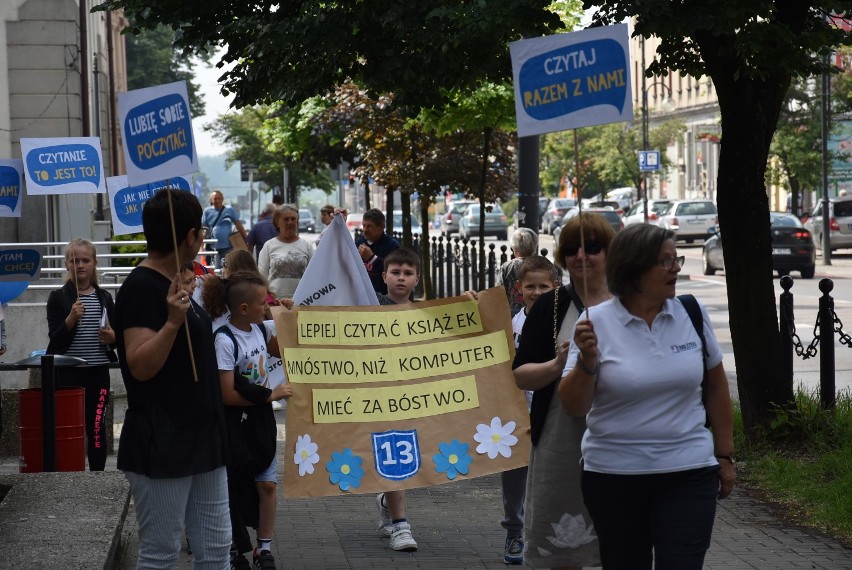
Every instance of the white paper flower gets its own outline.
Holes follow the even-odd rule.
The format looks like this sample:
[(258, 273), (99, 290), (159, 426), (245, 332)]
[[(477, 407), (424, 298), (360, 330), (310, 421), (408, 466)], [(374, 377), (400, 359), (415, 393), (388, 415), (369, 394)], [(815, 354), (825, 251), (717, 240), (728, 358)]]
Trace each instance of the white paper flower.
[(489, 459), (495, 459), (498, 453), (506, 458), (511, 457), (512, 453), (511, 446), (515, 445), (518, 441), (517, 437), (513, 435), (516, 424), (514, 421), (510, 421), (504, 426), (499, 417), (494, 417), (491, 421), (490, 426), (483, 424), (477, 424), (477, 433), (473, 439), (479, 443), (476, 449), (477, 453), (488, 455)]
[(565, 512), (558, 523), (550, 523), (556, 536), (546, 538), (555, 546), (561, 548), (576, 548), (582, 545), (589, 543), (597, 538), (593, 533), (593, 525), (587, 526), (581, 513), (573, 516)]
[(318, 463), (320, 458), (317, 452), (318, 448), (317, 444), (312, 442), (309, 434), (298, 436), (295, 450), (294, 461), (299, 467), (299, 475), (304, 477), (306, 473), (313, 474), (314, 470), (314, 464)]

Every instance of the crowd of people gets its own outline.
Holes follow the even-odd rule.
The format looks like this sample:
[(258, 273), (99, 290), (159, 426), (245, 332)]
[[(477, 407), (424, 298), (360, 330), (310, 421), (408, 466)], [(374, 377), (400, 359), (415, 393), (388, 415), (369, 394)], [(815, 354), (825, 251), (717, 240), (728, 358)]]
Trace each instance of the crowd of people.
[[(530, 466), (501, 473), (505, 562), (539, 568), (701, 568), (710, 540), (717, 499), (727, 497), (734, 484), (732, 412), (720, 348), (702, 304), (675, 292), (682, 265), (671, 231), (639, 223), (616, 234), (604, 218), (584, 213), (567, 222), (554, 249), (555, 264), (536, 253), (539, 244), (533, 230), (519, 229), (512, 238), (513, 259), (500, 268), (499, 280), (507, 295), (516, 351), (513, 367), (516, 386), (525, 392), (530, 415)], [(127, 277), (115, 298), (98, 286), (96, 250), (88, 240), (72, 240), (65, 250), (67, 282), (48, 299), (49, 353), (83, 357), (87, 366), (61, 369), (56, 384), (84, 388), (88, 468), (103, 471), (106, 457), (103, 410), (109, 397), (109, 363), (119, 361), (128, 402), (116, 463), (130, 483), (137, 515), (140, 568), (174, 568), (185, 537), (198, 568), (250, 568), (276, 568), (272, 550), (278, 467), (274, 405), (294, 394), (284, 378), (271, 378), (270, 362), (281, 357), (268, 309), (273, 303), (291, 307), (293, 294), (315, 248), (298, 235), (298, 209), (288, 205), (271, 205), (246, 238), (255, 255), (219, 239), (244, 230), (217, 194), (205, 212), (191, 193), (162, 190), (144, 204), (142, 218), (148, 255)], [(387, 234), (381, 210), (366, 211), (356, 245), (381, 305), (411, 304), (421, 274), (420, 257)], [(402, 491), (389, 490), (376, 496), (378, 531), (395, 551), (417, 550)], [(213, 235), (221, 275), (200, 270), (195, 259), (206, 236)], [(341, 210), (328, 205), (322, 212), (327, 225)], [(571, 282), (563, 286), (559, 269), (566, 270)], [(256, 530), (254, 545), (247, 528)]]

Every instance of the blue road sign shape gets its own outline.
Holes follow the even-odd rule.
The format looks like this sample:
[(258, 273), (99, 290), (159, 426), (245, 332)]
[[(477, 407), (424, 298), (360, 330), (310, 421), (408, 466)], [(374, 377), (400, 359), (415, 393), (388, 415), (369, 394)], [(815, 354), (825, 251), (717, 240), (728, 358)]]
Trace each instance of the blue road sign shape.
[(416, 430), (392, 430), (387, 432), (372, 433), (372, 443), (374, 459), (377, 473), (382, 477), (393, 480), (403, 480), (414, 476), (421, 467), (419, 444)]

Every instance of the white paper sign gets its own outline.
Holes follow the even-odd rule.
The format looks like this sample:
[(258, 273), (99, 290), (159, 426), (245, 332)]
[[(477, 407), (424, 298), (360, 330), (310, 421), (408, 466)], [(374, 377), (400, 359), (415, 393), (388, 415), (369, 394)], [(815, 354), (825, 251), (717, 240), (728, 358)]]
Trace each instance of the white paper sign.
[(195, 148), (186, 82), (178, 82), (141, 89), (119, 94), (119, 119), (123, 140), (128, 182), (134, 186), (154, 182), (192, 173), (198, 171), (198, 162)]
[(20, 217), (23, 198), (24, 186), (24, 174), (23, 161), (16, 159), (0, 159), (0, 217)]
[(569, 33), (517, 41), (510, 44), (513, 72), (518, 135), (522, 137), (594, 125), (633, 120), (628, 30), (626, 23)]
[(69, 137), (67, 138), (24, 138), (20, 140), (26, 177), (26, 189), (28, 195), (42, 195), (84, 193), (105, 193), (106, 187), (103, 172), (103, 163), (99, 137)]

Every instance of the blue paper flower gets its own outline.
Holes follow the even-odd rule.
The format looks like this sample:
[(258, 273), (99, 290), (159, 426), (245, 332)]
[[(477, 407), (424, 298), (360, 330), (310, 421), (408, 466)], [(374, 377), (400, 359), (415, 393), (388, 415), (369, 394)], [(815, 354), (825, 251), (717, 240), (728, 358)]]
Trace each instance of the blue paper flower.
[(361, 479), (365, 473), (363, 468), (361, 468), (362, 458), (353, 454), (352, 450), (348, 448), (344, 448), (341, 452), (332, 452), (332, 459), (326, 463), (326, 469), (330, 474), (330, 482), (334, 485), (338, 485), (341, 491), (348, 491), (359, 487), (361, 483)]
[(439, 473), (446, 473), (448, 479), (453, 480), (459, 474), (467, 475), (469, 471), (469, 467), (472, 461), (472, 457), (468, 454), (469, 444), (460, 442), (456, 439), (451, 442), (443, 442), (439, 443), (439, 449), (440, 453), (433, 455), (433, 461), (436, 465), (436, 471)]

